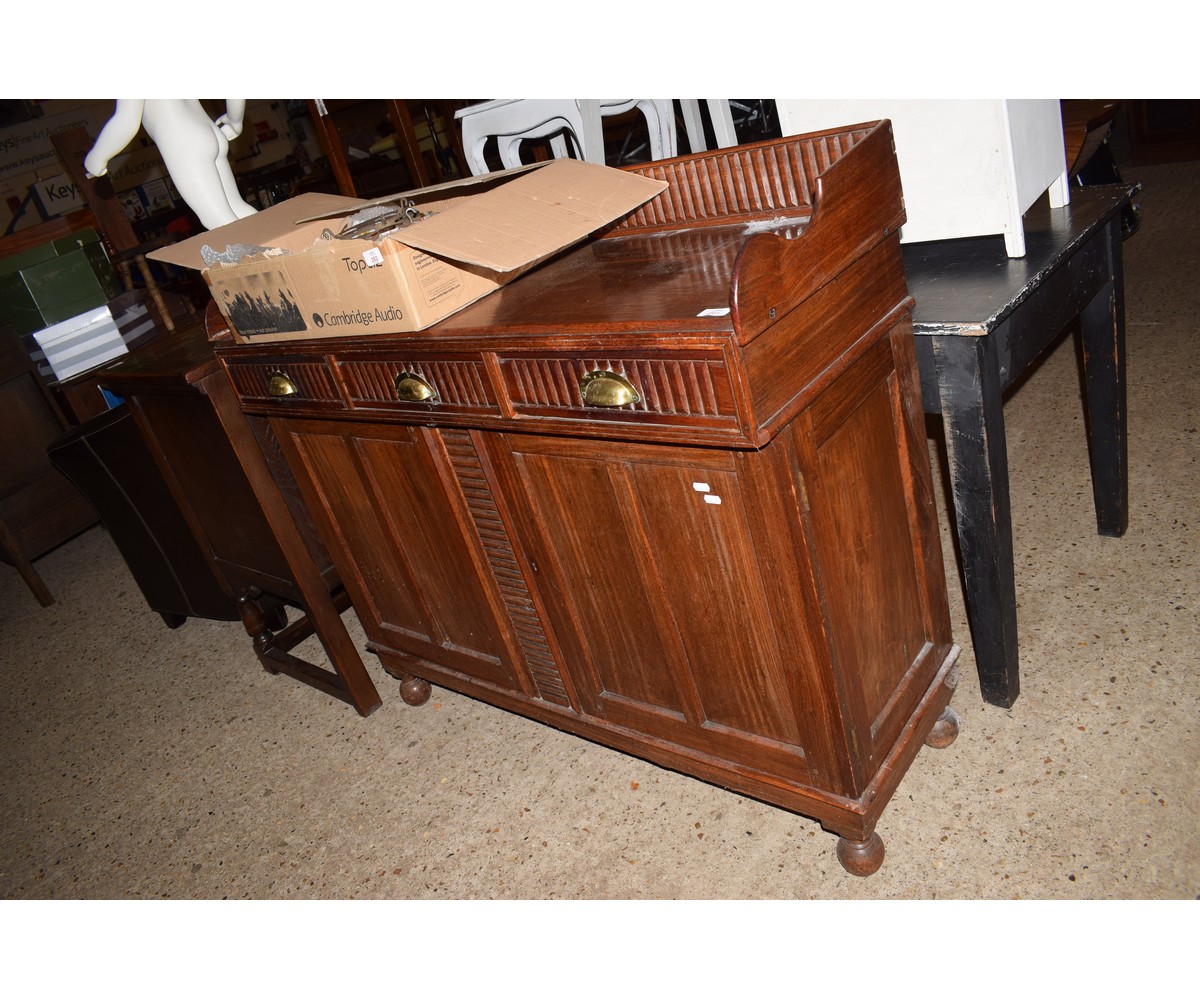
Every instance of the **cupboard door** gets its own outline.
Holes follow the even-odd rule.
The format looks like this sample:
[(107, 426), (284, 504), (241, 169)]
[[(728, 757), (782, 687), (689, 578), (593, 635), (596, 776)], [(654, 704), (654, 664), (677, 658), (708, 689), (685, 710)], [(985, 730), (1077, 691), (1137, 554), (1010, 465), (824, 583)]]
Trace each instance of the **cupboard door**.
[(308, 505), (319, 524), (370, 639), (386, 662), (390, 650), (508, 689), (517, 689), (497, 591), (472, 515), (439, 432), (426, 428), (281, 419), (271, 421)]
[[(803, 779), (808, 775), (801, 707), (811, 643), (805, 633), (795, 554), (763, 559), (758, 550), (767, 535), (791, 540), (789, 529), (773, 535), (772, 522), (795, 510), (795, 497), (773, 495), (765, 513), (747, 463), (768, 461), (718, 451), (507, 435), (500, 439), (497, 463), (526, 557), (583, 713), (717, 757)], [(780, 621), (781, 604), (792, 603), (786, 624)]]

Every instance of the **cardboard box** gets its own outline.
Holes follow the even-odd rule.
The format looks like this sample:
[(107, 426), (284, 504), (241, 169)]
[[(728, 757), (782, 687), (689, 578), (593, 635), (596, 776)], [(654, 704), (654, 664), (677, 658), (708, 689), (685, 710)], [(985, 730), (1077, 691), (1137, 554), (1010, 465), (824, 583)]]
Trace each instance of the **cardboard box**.
[(888, 117), (892, 124), (908, 220), (901, 230), (901, 242), (917, 242), (1003, 234), (1010, 257), (1025, 255), (1023, 214), (1048, 189), (1052, 207), (1061, 207), (1070, 200), (1059, 100), (934, 99), (816, 99), (776, 101), (782, 133), (792, 135)]
[[(306, 194), (280, 203), (244, 219), (152, 253), (151, 258), (184, 267), (203, 269), (213, 297), (241, 343), (421, 330), (432, 325), (643, 204), (666, 187), (667, 183), (584, 161), (562, 159), (435, 186), (369, 202), (332, 195)], [(321, 238), (323, 230), (339, 232), (346, 219), (360, 209), (410, 198), (425, 217), (377, 241)], [(201, 250), (206, 244), (218, 253), (235, 244), (277, 248), (277, 255), (258, 254), (232, 265), (217, 263), (205, 269)]]
[(86, 229), (0, 260), (0, 317), (10, 321), (19, 334), (26, 334), (69, 319), (85, 311), (99, 306), (120, 293), (121, 287), (95, 230)]
[(104, 305), (34, 333), (34, 337), (54, 375), (60, 382), (92, 369), (128, 352), (128, 347), (121, 336), (108, 305)]

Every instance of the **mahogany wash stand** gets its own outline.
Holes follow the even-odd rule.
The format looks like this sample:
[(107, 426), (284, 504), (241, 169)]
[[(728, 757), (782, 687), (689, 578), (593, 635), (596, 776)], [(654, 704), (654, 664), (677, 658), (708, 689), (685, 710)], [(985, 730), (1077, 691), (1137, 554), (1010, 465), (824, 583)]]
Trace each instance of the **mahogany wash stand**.
[(958, 650), (952, 639), (899, 230), (905, 217), (890, 125), (884, 122), (660, 161), (635, 169), (671, 183), (666, 191), (604, 232), (428, 330), (412, 333), (216, 346), (242, 408), (260, 440), (276, 441), (358, 613), (372, 649), (413, 706), (426, 701), (433, 683), (817, 820), (839, 836), (837, 857), (853, 874), (870, 875), (884, 860), (876, 822), (922, 745), (947, 746), (958, 732), (951, 701)]

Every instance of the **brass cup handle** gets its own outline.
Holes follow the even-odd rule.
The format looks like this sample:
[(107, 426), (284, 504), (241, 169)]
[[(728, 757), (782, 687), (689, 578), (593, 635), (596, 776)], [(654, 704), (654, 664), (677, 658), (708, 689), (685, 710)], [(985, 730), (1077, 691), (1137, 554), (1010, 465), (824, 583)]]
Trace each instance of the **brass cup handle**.
[(419, 402), (437, 399), (437, 392), (422, 376), (410, 371), (399, 372), (394, 381), (394, 388), (397, 398), (404, 401)]
[(620, 374), (609, 371), (594, 371), (585, 375), (580, 383), (580, 389), (585, 405), (611, 408), (640, 403), (642, 398), (630, 381)]
[(293, 381), (285, 374), (281, 372), (273, 372), (268, 376), (267, 391), (270, 396), (281, 398), (292, 396), (297, 394), (299, 390)]

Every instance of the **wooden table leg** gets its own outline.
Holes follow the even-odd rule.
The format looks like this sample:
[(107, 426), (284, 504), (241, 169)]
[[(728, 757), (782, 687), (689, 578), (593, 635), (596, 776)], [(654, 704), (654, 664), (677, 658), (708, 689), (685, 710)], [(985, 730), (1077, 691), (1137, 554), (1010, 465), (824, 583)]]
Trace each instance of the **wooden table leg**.
[(1124, 302), (1120, 235), (1110, 222), (1113, 246), (1110, 250), (1113, 277), (1082, 311), (1080, 317), (1088, 414), (1089, 452), (1098, 530), (1099, 534), (1120, 537), (1128, 526), (1128, 474)]
[(53, 595), (38, 573), (16, 537), (0, 519), (0, 560), (14, 566), (42, 607), (48, 607), (56, 603)]
[(1013, 552), (1008, 471), (999, 368), (990, 337), (948, 336), (933, 338), (932, 349), (936, 370), (954, 505), (954, 518), (962, 563), (965, 600), (983, 699), (989, 704), (1010, 708), (1019, 694), (1019, 662)]
[(270, 651), (270, 658), (259, 657), (265, 667), (273, 666), (347, 701), (363, 716), (368, 716), (382, 704), (381, 699), (349, 634), (318, 567), (296, 528), (286, 501), (272, 476), (252, 430), (238, 406), (236, 397), (222, 372), (216, 383), (207, 385), (207, 395), (238, 457), (268, 521), (276, 531), (277, 540), (303, 599), (304, 612), (333, 666), (333, 683), (322, 682), (322, 671), (285, 653), (291, 644)]

